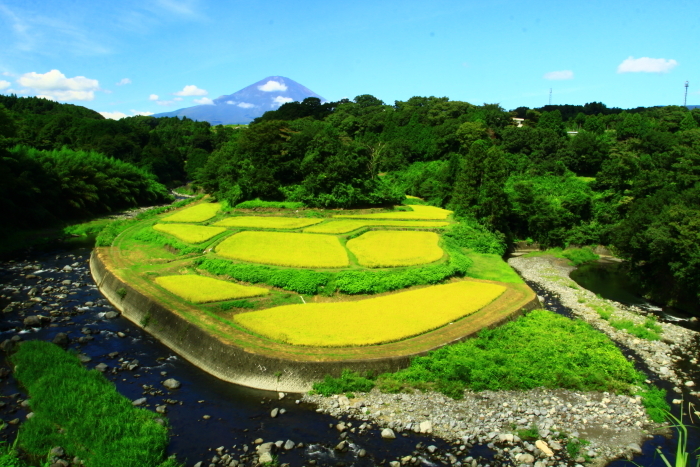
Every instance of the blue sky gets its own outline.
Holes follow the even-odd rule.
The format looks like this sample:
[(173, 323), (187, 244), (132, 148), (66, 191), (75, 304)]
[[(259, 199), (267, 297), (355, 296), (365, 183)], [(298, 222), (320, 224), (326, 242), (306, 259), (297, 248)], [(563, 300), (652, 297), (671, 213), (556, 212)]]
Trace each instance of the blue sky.
[(0, 0), (0, 93), (43, 96), (85, 106), (114, 117), (163, 112), (194, 105), (237, 91), (272, 74), (291, 78), (331, 101), (370, 93), (388, 103), (416, 96), (443, 96), (476, 104), (499, 103), (508, 110), (520, 106), (538, 107), (548, 103), (551, 87), (553, 104), (582, 104), (595, 101), (622, 108), (683, 103), (684, 81), (690, 81), (688, 104), (700, 104), (700, 2), (683, 0), (671, 2), (617, 0), (576, 2), (534, 1), (365, 1), (339, 2), (300, 0), (289, 2), (276, 1), (124, 0), (110, 2), (77, 0)]

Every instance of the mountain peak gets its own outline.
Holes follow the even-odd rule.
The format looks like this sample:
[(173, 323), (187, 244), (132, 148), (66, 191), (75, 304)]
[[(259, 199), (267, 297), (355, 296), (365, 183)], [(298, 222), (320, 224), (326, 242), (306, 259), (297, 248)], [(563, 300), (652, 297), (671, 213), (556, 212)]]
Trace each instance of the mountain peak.
[(189, 107), (154, 115), (154, 117), (186, 117), (200, 121), (207, 121), (213, 125), (224, 124), (246, 124), (270, 110), (275, 110), (284, 103), (303, 100), (308, 97), (317, 97), (323, 102), (325, 99), (292, 79), (281, 76), (269, 76), (230, 95), (223, 95), (213, 100), (213, 104)]

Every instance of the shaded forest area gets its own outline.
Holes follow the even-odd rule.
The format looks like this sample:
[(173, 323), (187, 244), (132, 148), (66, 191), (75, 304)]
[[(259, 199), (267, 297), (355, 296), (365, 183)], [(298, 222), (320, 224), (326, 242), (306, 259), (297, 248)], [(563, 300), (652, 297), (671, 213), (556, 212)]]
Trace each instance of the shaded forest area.
[[(603, 244), (611, 246), (619, 256), (630, 260), (631, 270), (657, 301), (696, 307), (700, 292), (700, 110), (674, 106), (623, 110), (595, 102), (584, 105), (546, 106), (538, 109), (520, 108), (507, 112), (496, 104), (474, 105), (445, 98), (418, 97), (388, 105), (369, 94), (350, 99), (325, 104), (314, 98), (286, 104), (254, 121), (248, 128), (237, 129), (184, 119), (137, 116), (113, 122), (86, 108), (39, 99), (0, 95), (0, 101), (8, 110), (0, 112), (0, 145), (5, 166), (14, 164), (12, 171), (2, 168), (3, 182), (25, 180), (34, 195), (21, 197), (18, 206), (27, 206), (51, 190), (36, 174), (37, 164), (46, 168), (51, 153), (56, 161), (69, 160), (66, 151), (78, 152), (95, 161), (87, 165), (99, 167), (98, 158), (128, 165), (115, 167), (105, 180), (132, 169), (150, 181), (172, 187), (189, 181), (231, 206), (254, 198), (303, 202), (309, 207), (336, 208), (398, 205), (406, 194), (423, 198), (427, 203), (456, 210), (466, 230), (502, 243), (525, 238), (547, 246)], [(90, 205), (88, 193), (73, 188), (73, 203), (63, 211), (47, 208), (68, 215), (113, 209), (118, 203), (112, 200)], [(137, 189), (146, 197), (114, 198), (140, 203), (160, 193), (154, 184)], [(3, 189), (3, 204), (18, 198), (11, 190)], [(76, 184), (66, 177), (65, 190)], [(512, 117), (522, 118), (520, 127)], [(66, 197), (60, 192), (54, 198)]]

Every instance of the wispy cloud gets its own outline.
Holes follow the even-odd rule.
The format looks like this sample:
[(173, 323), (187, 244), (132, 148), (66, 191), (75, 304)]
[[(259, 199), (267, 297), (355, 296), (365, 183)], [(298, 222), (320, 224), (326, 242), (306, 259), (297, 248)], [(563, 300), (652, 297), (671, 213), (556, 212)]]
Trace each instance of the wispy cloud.
[(241, 102), (237, 104), (238, 107), (247, 109), (255, 107), (255, 105), (251, 103)]
[(194, 99), (194, 102), (201, 105), (215, 105), (212, 99), (205, 97), (204, 97), (200, 99)]
[(55, 69), (43, 74), (34, 72), (26, 73), (17, 80), (17, 83), (26, 88), (32, 93), (56, 100), (67, 101), (92, 101), (94, 98), (94, 92), (100, 89), (98, 80), (87, 78), (83, 76), (77, 76), (72, 78), (68, 78), (58, 70)]
[(543, 76), (544, 79), (551, 80), (569, 80), (574, 78), (574, 73), (570, 70), (563, 70), (559, 71), (554, 71), (546, 73)]
[(208, 91), (199, 88), (195, 85), (186, 85), (183, 90), (175, 92), (174, 95), (179, 96), (204, 96), (208, 94)]
[(283, 83), (277, 82), (279, 81), (269, 80), (263, 85), (258, 86), (258, 89), (265, 92), (269, 92), (280, 91), (282, 92), (287, 90), (287, 86)]
[(11, 83), (7, 81), (3, 80), (0, 80), (0, 90), (3, 90), (9, 88), (11, 85)]
[(294, 99), (290, 97), (276, 96), (273, 100), (273, 102), (279, 105), (281, 105), (285, 103), (292, 102)]
[(157, 101), (159, 98), (159, 96), (155, 94), (151, 94), (148, 99), (152, 101)]
[(677, 66), (678, 62), (673, 59), (655, 58), (643, 57), (636, 59), (631, 56), (625, 60), (617, 67), (617, 73), (632, 73), (636, 72), (657, 73), (667, 73)]
[(103, 116), (108, 119), (118, 120), (122, 118), (133, 116), (142, 115), (146, 116), (153, 115), (153, 112), (149, 112), (139, 111), (132, 109), (130, 109), (131, 115), (128, 115), (122, 112), (117, 111), (111, 112), (106, 111), (104, 112), (98, 112)]
[(155, 102), (158, 105), (165, 106), (169, 106), (173, 104), (175, 102), (172, 100), (167, 100), (163, 101), (159, 100)]
[(128, 78), (124, 78), (115, 84), (118, 86), (122, 86), (124, 85), (131, 84), (132, 83), (131, 79)]

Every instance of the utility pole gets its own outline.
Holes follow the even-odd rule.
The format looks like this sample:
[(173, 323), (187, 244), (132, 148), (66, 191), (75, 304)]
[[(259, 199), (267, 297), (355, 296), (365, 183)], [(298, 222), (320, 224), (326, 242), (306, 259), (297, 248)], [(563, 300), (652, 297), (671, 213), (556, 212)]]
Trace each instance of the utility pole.
[(685, 83), (685, 91), (684, 102), (684, 106), (687, 106), (687, 95), (688, 91), (689, 83), (687, 80)]
[[(549, 93), (549, 104), (551, 107), (552, 103), (552, 88), (550, 88)], [(686, 86), (687, 88), (687, 85)]]

